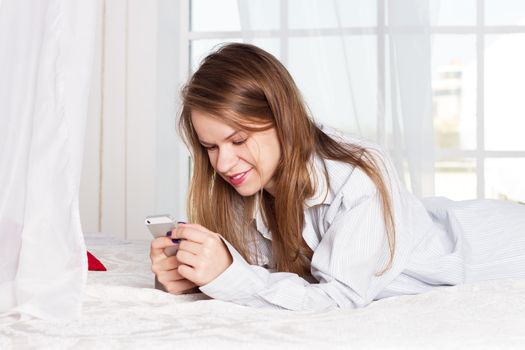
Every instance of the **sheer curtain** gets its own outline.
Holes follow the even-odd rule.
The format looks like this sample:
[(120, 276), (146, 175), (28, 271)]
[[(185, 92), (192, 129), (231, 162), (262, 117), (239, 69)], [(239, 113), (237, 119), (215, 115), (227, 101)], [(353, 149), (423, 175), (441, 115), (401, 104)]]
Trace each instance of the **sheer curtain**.
[(0, 5), (0, 224), (0, 314), (4, 320), (31, 317), (59, 320), (72, 319), (80, 314), (83, 290), (87, 273), (86, 251), (82, 235), (78, 207), (78, 198), (91, 63), (93, 54), (97, 1), (67, 0), (1, 0)]
[[(349, 133), (358, 134), (381, 144), (391, 153), (401, 177), (412, 192), (419, 196), (430, 196), (434, 194), (434, 147), (432, 117), (430, 9), (428, 0), (287, 0), (281, 8), (280, 25), (273, 18), (279, 5), (271, 1), (238, 0), (239, 17), (244, 41), (259, 45), (280, 57), (295, 78), (315, 118), (319, 121)], [(257, 39), (253, 30), (280, 28), (286, 43), (277, 48), (274, 41)], [(282, 15), (283, 8), (288, 12)]]
[[(430, 19), (430, 8), (428, 0), (389, 0), (388, 4), (387, 19), (390, 30), (389, 41), (390, 56), (386, 63), (390, 71), (390, 97), (392, 102), (386, 116), (391, 120), (392, 124), (391, 134), (392, 142), (389, 146), (400, 174), (407, 174), (412, 192), (419, 196), (430, 196), (434, 194), (434, 136), (432, 120), (431, 52)], [(401, 166), (406, 160), (407, 172)]]

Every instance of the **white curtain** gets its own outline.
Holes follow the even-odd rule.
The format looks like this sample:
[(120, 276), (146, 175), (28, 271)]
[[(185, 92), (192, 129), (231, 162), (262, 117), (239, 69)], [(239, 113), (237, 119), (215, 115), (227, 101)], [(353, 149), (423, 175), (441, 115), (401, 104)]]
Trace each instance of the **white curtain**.
[(405, 179), (409, 180), (412, 192), (421, 197), (434, 195), (434, 133), (432, 119), (431, 53), (430, 18), (430, 11), (429, 0), (388, 0), (387, 20), (390, 29), (389, 42), (390, 56), (386, 63), (390, 71), (390, 117), (393, 126), (391, 131), (392, 139), (391, 149), (399, 174), (405, 174), (404, 166), (405, 160), (408, 169)]
[[(240, 23), (243, 33), (243, 40), (259, 45), (280, 57), (294, 76), (315, 118), (319, 121), (347, 132), (357, 134), (380, 143), (391, 152), (400, 175), (412, 192), (419, 196), (430, 196), (434, 194), (434, 143), (432, 117), (430, 8), (428, 0), (389, 0), (381, 1), (359, 0), (288, 0), (286, 23), (290, 34), (295, 30), (301, 34), (289, 36), (285, 45), (279, 45), (276, 40), (254, 38), (253, 29), (278, 29), (274, 16), (279, 7), (274, 1), (248, 0), (238, 0)], [(379, 21), (378, 14), (383, 14), (383, 19)]]
[(80, 314), (87, 269), (86, 251), (79, 218), (78, 199), (87, 105), (98, 2), (77, 0), (1, 0), (0, 5), (0, 313), (2, 320), (32, 317), (57, 320), (73, 319)]

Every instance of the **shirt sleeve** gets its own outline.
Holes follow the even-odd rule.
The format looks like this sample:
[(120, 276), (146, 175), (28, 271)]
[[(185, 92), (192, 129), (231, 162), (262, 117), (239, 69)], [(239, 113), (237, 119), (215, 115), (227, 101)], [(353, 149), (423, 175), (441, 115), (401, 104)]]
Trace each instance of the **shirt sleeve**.
[(312, 275), (319, 283), (310, 283), (296, 274), (281, 272), (271, 272), (261, 267), (248, 264), (236, 250), (225, 240), (234, 260), (227, 270), (207, 285), (200, 287), (201, 291), (213, 298), (249, 306), (279, 308), (294, 310), (324, 310), (339, 307), (363, 307), (370, 303), (379, 292), (401, 272), (404, 257), (394, 256), (393, 267), (380, 276), (376, 275), (388, 264), (390, 256), (384, 222), (380, 196), (372, 182), (363, 180), (363, 176), (356, 177), (361, 187), (348, 186), (353, 189), (352, 195), (345, 199), (345, 190), (340, 193), (337, 212), (314, 252), (311, 264)]

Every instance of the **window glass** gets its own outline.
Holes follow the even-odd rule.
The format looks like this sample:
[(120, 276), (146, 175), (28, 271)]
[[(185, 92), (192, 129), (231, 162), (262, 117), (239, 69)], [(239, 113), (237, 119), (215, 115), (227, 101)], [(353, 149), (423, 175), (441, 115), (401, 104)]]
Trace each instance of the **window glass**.
[(213, 0), (191, 0), (190, 21), (192, 31), (239, 31), (241, 28), (237, 0), (223, 0), (219, 1)]
[(450, 35), (437, 35), (433, 36), (432, 60), (433, 119), (436, 145), (440, 148), (467, 149), (474, 149), (476, 145), (476, 96), (477, 92), (476, 83), (477, 72), (475, 39), (474, 35)]
[(430, 0), (430, 12), (432, 25), (439, 26), (456, 26), (475, 25), (477, 16), (476, 5), (476, 0)]
[[(525, 25), (525, 1), (521, 0), (485, 0), (485, 25)], [(459, 4), (462, 1), (458, 1)]]
[(484, 87), (485, 91), (484, 98), (485, 120), (485, 149), (490, 150), (525, 150), (525, 101), (524, 97), (525, 85), (525, 33), (509, 34), (487, 35), (485, 51), (485, 82)]
[(435, 162), (435, 192), (436, 196), (442, 196), (456, 200), (475, 199), (477, 196), (477, 186), (476, 163), (474, 159), (451, 159), (451, 160)]
[(501, 158), (495, 159), (485, 159), (485, 196), (488, 198), (517, 201), (525, 204), (525, 181), (523, 181), (525, 170), (525, 158)]

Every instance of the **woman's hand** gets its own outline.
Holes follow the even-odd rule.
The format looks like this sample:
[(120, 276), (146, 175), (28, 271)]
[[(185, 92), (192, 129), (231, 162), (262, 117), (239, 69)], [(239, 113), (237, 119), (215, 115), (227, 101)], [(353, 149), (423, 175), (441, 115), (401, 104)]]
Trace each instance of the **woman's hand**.
[(180, 264), (176, 257), (177, 256), (167, 256), (165, 252), (165, 248), (178, 246), (178, 244), (173, 243), (170, 237), (160, 237), (155, 239), (151, 242), (150, 253), (150, 258), (152, 264), (151, 269), (155, 274), (158, 282), (161, 283), (166, 291), (173, 294), (183, 294), (196, 287), (196, 285), (179, 274), (177, 269)]
[(172, 231), (172, 238), (181, 239), (176, 257), (180, 264), (178, 267), (178, 274), (183, 277), (199, 286), (208, 284), (221, 274), (231, 265), (233, 260), (226, 246), (219, 235), (198, 224), (180, 224), (177, 228)]

